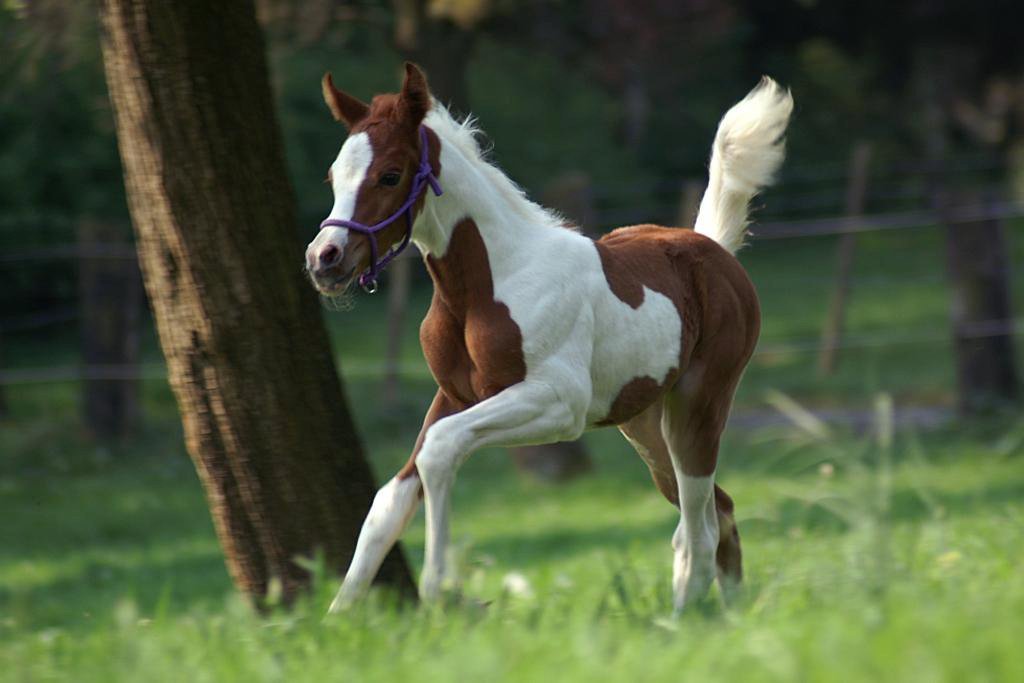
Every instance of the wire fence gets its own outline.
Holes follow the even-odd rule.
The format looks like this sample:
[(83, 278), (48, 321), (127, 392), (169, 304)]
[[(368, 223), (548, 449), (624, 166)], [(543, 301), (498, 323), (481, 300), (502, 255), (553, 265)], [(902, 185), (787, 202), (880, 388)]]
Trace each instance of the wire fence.
[[(953, 207), (939, 215), (935, 210), (915, 208), (876, 211), (853, 217), (838, 211), (826, 216), (773, 218), (755, 223), (751, 237), (753, 243), (911, 230), (964, 224), (996, 219), (1005, 221), (1024, 218), (1024, 201), (1000, 201)], [(141, 380), (165, 378), (166, 371), (162, 363), (126, 364), (67, 364), (42, 367), (4, 368), (0, 356), (0, 386), (93, 380)], [(837, 164), (794, 167), (787, 172), (781, 190), (772, 192), (771, 203), (781, 212), (816, 210), (842, 203), (846, 188), (837, 186), (821, 188), (820, 184), (848, 180), (844, 166)], [(133, 244), (105, 242), (101, 243), (38, 246), (9, 249), (0, 254), (0, 265), (7, 269), (31, 265), (82, 263), (94, 260), (134, 261), (138, 258)], [(653, 215), (678, 216), (680, 182), (617, 187), (617, 197), (675, 192), (676, 201), (652, 204), (624, 202), (616, 206), (602, 200), (596, 223), (604, 229), (649, 219)], [(843, 335), (833, 346), (840, 349), (863, 349), (952, 343), (954, 332), (950, 325), (925, 329), (891, 330)], [(885, 184), (882, 191), (868, 192), (870, 202), (877, 206), (910, 201), (919, 205), (925, 197), (923, 185), (910, 183), (932, 171), (926, 164), (910, 163), (891, 165), (881, 175), (872, 174), (872, 179), (899, 177), (903, 184)], [(45, 310), (0, 318), (0, 340), (13, 333), (32, 333), (80, 321), (80, 309), (73, 301)], [(940, 266), (929, 272), (861, 276), (850, 279), (852, 289), (942, 285), (948, 279)], [(755, 356), (774, 357), (816, 353), (824, 348), (820, 335), (779, 339), (762, 339)], [(957, 328), (956, 337), (966, 339), (1020, 334), (1024, 327), (1024, 317), (980, 322)], [(796, 272), (777, 282), (758, 282), (758, 288), (806, 288), (820, 291), (834, 284), (834, 275), (803, 275)], [(986, 156), (959, 159), (945, 170), (952, 173), (973, 173), (991, 169), (991, 160)], [(345, 362), (346, 375), (368, 378), (381, 375), (395, 365)], [(0, 233), (17, 229), (17, 217), (0, 217)], [(398, 366), (403, 377), (424, 375), (424, 366)], [(611, 194), (597, 187), (591, 191), (596, 198), (607, 198)], [(981, 196), (995, 194), (996, 187), (983, 188)], [(33, 216), (33, 222), (48, 222), (48, 217)], [(818, 184), (817, 190), (803, 187)]]

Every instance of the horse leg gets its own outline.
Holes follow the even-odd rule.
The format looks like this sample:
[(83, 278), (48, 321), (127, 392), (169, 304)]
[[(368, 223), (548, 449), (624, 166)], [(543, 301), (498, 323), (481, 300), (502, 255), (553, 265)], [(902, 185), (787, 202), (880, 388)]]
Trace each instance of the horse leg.
[(378, 491), (360, 532), (353, 557), (341, 587), (329, 607), (329, 613), (336, 613), (346, 608), (365, 595), (384, 558), (397, 541), (413, 516), (418, 506), (421, 485), (418, 477), (414, 473), (404, 479), (394, 477)]
[[(662, 434), (661, 426), (664, 403), (659, 400), (637, 416), (619, 426), (620, 430), (648, 466), (655, 484), (666, 499), (678, 508), (680, 490), (670, 453)], [(735, 522), (733, 501), (723, 489), (715, 483), (714, 496), (718, 522), (718, 543), (715, 555), (718, 581), (724, 598), (729, 602), (742, 579), (742, 566), (739, 533)]]
[(491, 445), (510, 446), (531, 445), (575, 438), (582, 432), (583, 423), (547, 384), (526, 381), (513, 386), (463, 411), (440, 420), (429, 428), (417, 460), (417, 466), (424, 490), (426, 513), (426, 548), (424, 566), (420, 584), (420, 595), (425, 602), (439, 597), (446, 574), (445, 560), (449, 537), (450, 495), (457, 469), (474, 450)]
[(668, 448), (662, 436), (661, 428), (663, 405), (663, 400), (659, 399), (638, 415), (626, 422), (618, 425), (620, 431), (648, 467), (655, 485), (669, 502), (678, 507), (678, 485)]
[(689, 369), (666, 396), (662, 413), (662, 434), (668, 449), (677, 481), (681, 519), (673, 538), (674, 560), (673, 585), (677, 612), (705, 595), (716, 575), (724, 579), (722, 583), (726, 597), (741, 575), (739, 542), (732, 511), (731, 499), (714, 483), (720, 437), (728, 416), (736, 381), (722, 383), (702, 382), (701, 373)]
[(730, 496), (720, 487), (716, 483), (715, 488), (715, 501), (717, 513), (719, 532), (719, 539), (716, 554), (717, 576), (723, 597), (728, 602), (735, 596), (742, 581), (742, 557), (739, 533), (734, 514), (734, 505)]
[(344, 609), (365, 595), (387, 554), (401, 536), (418, 507), (422, 487), (415, 465), (418, 453), (421, 449), (427, 429), (441, 418), (454, 412), (458, 407), (439, 389), (428, 411), (409, 460), (399, 473), (378, 491), (361, 529), (354, 554), (342, 585), (330, 606), (329, 613), (334, 613)]

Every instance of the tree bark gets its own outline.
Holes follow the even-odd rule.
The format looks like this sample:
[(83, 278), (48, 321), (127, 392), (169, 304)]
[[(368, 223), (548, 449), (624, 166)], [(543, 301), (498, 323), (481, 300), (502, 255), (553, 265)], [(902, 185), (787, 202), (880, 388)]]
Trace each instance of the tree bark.
[[(199, 1), (100, 0), (104, 61), (143, 276), (183, 423), (187, 448), (199, 472), (230, 573), (240, 589), (260, 603), (274, 579), (279, 581), (286, 603), (312, 578), (295, 560), (322, 552), (329, 570), (340, 572), (348, 565), (375, 487), (344, 398), (315, 295), (300, 274), (301, 246), (294, 226), (296, 203), (286, 176), (282, 144), (273, 109), (263, 42), (252, 0)], [(414, 585), (400, 549), (388, 556), (377, 579), (412, 595)]]

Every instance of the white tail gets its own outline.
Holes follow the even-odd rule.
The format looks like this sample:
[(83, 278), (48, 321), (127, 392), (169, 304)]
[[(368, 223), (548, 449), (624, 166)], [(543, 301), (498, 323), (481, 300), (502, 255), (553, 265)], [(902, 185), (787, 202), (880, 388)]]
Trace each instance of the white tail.
[(748, 204), (757, 193), (771, 183), (784, 158), (784, 134), (793, 106), (792, 94), (766, 75), (746, 97), (731, 108), (721, 119), (713, 144), (709, 170), (709, 183), (700, 205), (695, 225), (696, 232), (707, 235), (733, 254), (742, 246), (748, 223)]

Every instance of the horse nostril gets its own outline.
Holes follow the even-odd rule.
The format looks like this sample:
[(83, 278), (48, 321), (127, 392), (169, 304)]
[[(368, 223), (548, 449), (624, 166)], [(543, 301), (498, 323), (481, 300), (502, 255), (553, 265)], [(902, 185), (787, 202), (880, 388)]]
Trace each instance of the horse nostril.
[(334, 266), (340, 259), (341, 255), (341, 250), (336, 246), (332, 244), (329, 244), (322, 249), (319, 255), (320, 267), (327, 268)]

